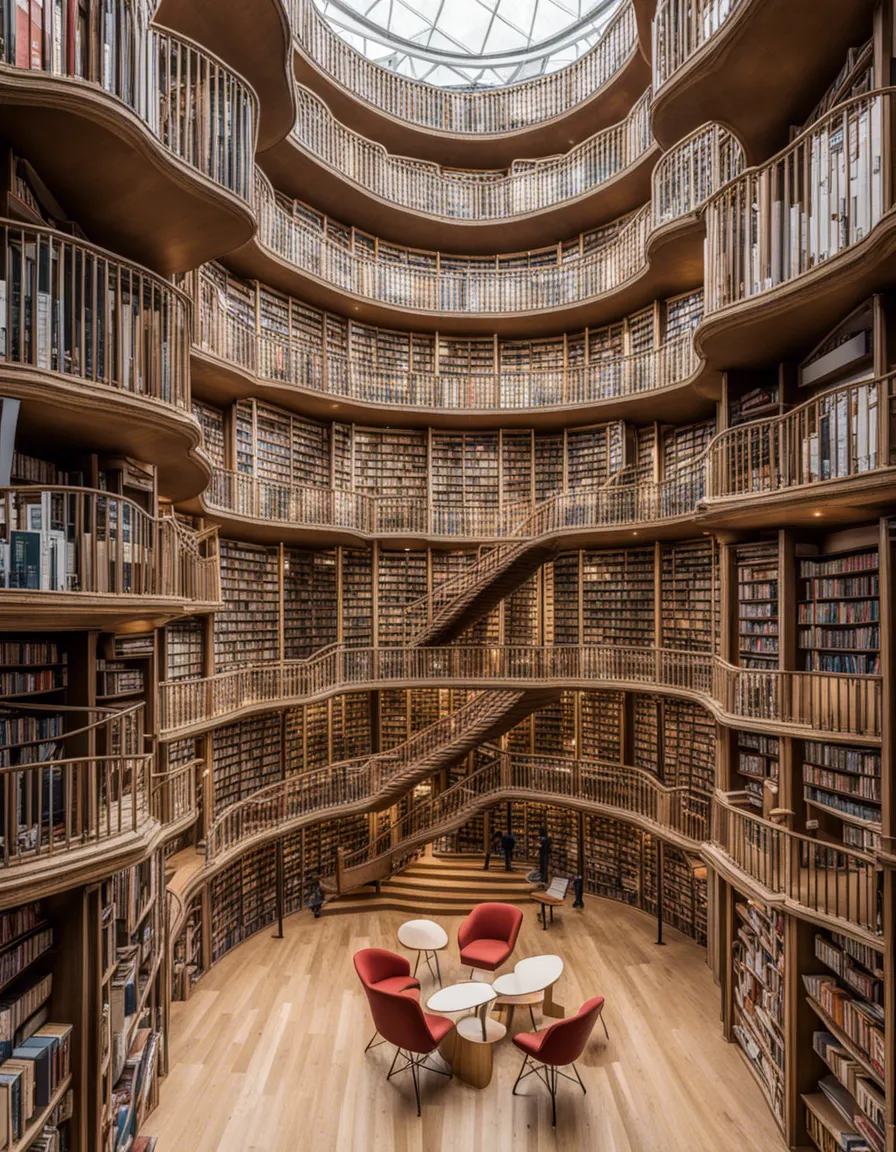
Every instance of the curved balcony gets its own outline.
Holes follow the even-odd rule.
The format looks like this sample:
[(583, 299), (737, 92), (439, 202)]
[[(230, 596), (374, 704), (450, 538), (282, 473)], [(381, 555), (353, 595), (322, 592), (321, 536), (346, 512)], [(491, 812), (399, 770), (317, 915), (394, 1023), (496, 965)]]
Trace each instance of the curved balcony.
[(635, 14), (631, 3), (624, 5), (606, 28), (599, 42), (586, 54), (561, 71), (508, 87), (476, 90), (445, 89), (414, 81), (377, 65), (350, 47), (321, 17), (312, 0), (288, 0), (295, 39), (297, 79), (324, 98), (336, 117), (353, 125), (368, 138), (378, 140), (390, 151), (455, 166), (508, 165), (521, 155), (550, 155), (557, 150), (558, 140), (573, 145), (626, 115), (649, 83), (649, 68), (639, 52)]
[[(124, 709), (48, 706), (15, 709), (11, 728), (22, 742), (7, 745), (0, 775), (2, 827), (0, 838), (0, 891), (7, 900), (16, 889), (25, 888), (32, 897), (84, 883), (124, 867), (145, 856), (159, 827), (150, 806), (150, 778), (154, 756), (144, 751), (145, 706), (141, 703)], [(42, 753), (42, 737), (50, 731), (59, 747), (59, 759), (29, 760)], [(97, 748), (98, 754), (71, 754), (72, 746)]]
[[(706, 822), (701, 813), (688, 808), (686, 787), (669, 788), (647, 771), (603, 761), (511, 753), (489, 748), (483, 751), (486, 763), (437, 796), (419, 801), (383, 836), (359, 852), (342, 857), (336, 880), (339, 892), (370, 880), (357, 878), (357, 870), (363, 867), (366, 874), (381, 865), (377, 879), (392, 874), (392, 856), (407, 855), (419, 843), (426, 843), (455, 828), (481, 809), (508, 799), (539, 800), (626, 821), (693, 850), (706, 836)], [(216, 870), (251, 847), (332, 816), (372, 810), (376, 787), (364, 760), (354, 760), (294, 776), (263, 789), (223, 811), (208, 830), (207, 866)]]
[(696, 334), (697, 348), (711, 363), (733, 368), (772, 363), (811, 345), (870, 293), (891, 283), (896, 266), (896, 216), (891, 185), (893, 88), (858, 96), (837, 106), (764, 166), (748, 170), (715, 194), (706, 205), (706, 317)]
[(821, 516), (827, 525), (854, 523), (857, 503), (870, 517), (877, 509), (881, 515), (896, 497), (896, 455), (888, 440), (896, 411), (896, 378), (892, 375), (829, 389), (781, 416), (734, 427), (717, 435), (707, 448), (704, 504), (708, 511), (705, 522), (724, 522), (726, 526), (754, 528), (781, 524), (781, 505), (787, 504), (787, 524), (816, 523)]
[(472, 426), (478, 429), (530, 427), (536, 412), (539, 429), (561, 428), (573, 423), (643, 416), (674, 421), (705, 416), (713, 409), (708, 378), (695, 354), (690, 331), (650, 351), (589, 363), (571, 363), (562, 337), (551, 357), (559, 366), (542, 370), (457, 373), (431, 368), (378, 367), (365, 358), (339, 354), (301, 331), (287, 332), (249, 323), (223, 298), (216, 284), (200, 271), (193, 283), (194, 306), (193, 389), (199, 395), (219, 404), (253, 394), (312, 417), (347, 420), (367, 425), (448, 428)]
[(190, 301), (163, 278), (61, 232), (0, 221), (0, 240), (4, 255), (0, 312), (0, 376), (4, 395), (21, 400), (20, 428), (24, 433), (85, 449), (127, 454), (157, 465), (161, 491), (175, 501), (195, 496), (207, 485), (210, 469), (199, 449), (202, 435), (190, 409)]
[(790, 124), (802, 122), (811, 110), (816, 96), (840, 69), (846, 46), (866, 41), (872, 33), (872, 0), (711, 0), (658, 0), (653, 28), (653, 129), (657, 140), (667, 148), (700, 124), (710, 106), (716, 119), (730, 128), (743, 142), (752, 163), (761, 161), (785, 140)]
[(294, 127), (296, 111), (292, 32), (284, 0), (218, 0), (210, 4), (201, 4), (191, 0), (160, 0), (155, 14), (159, 23), (180, 33), (211, 50), (236, 69), (247, 81), (258, 97), (259, 115), (257, 149), (263, 152), (283, 140)]
[(555, 541), (571, 546), (596, 541), (608, 546), (631, 538), (633, 526), (650, 526), (650, 538), (673, 538), (692, 533), (695, 512), (703, 493), (703, 470), (686, 470), (662, 482), (626, 483), (626, 474), (618, 475), (602, 487), (557, 494), (541, 504), (438, 506), (427, 501), (272, 481), (244, 473), (215, 468), (211, 485), (201, 498), (200, 511), (237, 534), (240, 539), (264, 542), (348, 544), (375, 539), (409, 547), (448, 541), (462, 545), (513, 538), (529, 547)]
[(236, 272), (319, 306), (388, 327), (449, 332), (542, 335), (617, 318), (657, 298), (699, 287), (703, 271), (680, 260), (673, 246), (666, 246), (655, 266), (647, 255), (652, 211), (649, 206), (595, 234), (535, 252), (489, 257), (456, 257), (377, 244), (349, 247), (325, 231), (325, 221), (294, 214), (290, 205), (277, 199), (267, 181), (259, 175), (256, 197), (260, 228), (254, 242), (226, 258)]
[(644, 93), (624, 120), (604, 129), (563, 154), (540, 159), (517, 159), (505, 170), (450, 170), (432, 162), (395, 155), (336, 120), (327, 105), (313, 92), (299, 86), (297, 119), (290, 139), (261, 158), (264, 169), (279, 192), (307, 199), (326, 212), (404, 244), (470, 253), (492, 253), (510, 247), (537, 247), (619, 217), (649, 199), (651, 171), (659, 154), (649, 129), (649, 92)]
[(68, 487), (32, 486), (0, 489), (3, 531), (0, 537), (0, 618), (8, 628), (46, 628), (49, 612), (58, 628), (100, 628), (108, 631), (134, 620), (163, 619), (210, 609), (221, 602), (216, 530), (194, 533), (170, 516), (153, 518), (132, 500), (105, 491)]
[(354, 648), (334, 644), (306, 660), (249, 666), (201, 679), (160, 684), (160, 728), (165, 741), (213, 728), (224, 721), (352, 691), (421, 686), (479, 688), (530, 687), (608, 688), (655, 692), (691, 699), (706, 706), (721, 722), (739, 729), (811, 738), (823, 732), (828, 740), (880, 743), (882, 687), (881, 676), (741, 669), (709, 654), (666, 649), (569, 646), (434, 647)]
[(876, 858), (862, 852), (797, 833), (750, 813), (745, 793), (721, 793), (714, 798), (712, 816), (712, 843), (703, 847), (705, 857), (721, 875), (754, 892), (764, 903), (781, 906), (788, 912), (840, 931), (858, 928), (871, 937), (872, 946), (879, 947), (884, 928), (882, 916), (883, 872)]
[(0, 59), (0, 134), (35, 165), (48, 186), (66, 189), (66, 209), (86, 230), (109, 246), (168, 274), (187, 269), (247, 241), (256, 229), (252, 207), (257, 105), (255, 94), (245, 82), (202, 48), (149, 25), (150, 13), (117, 0), (98, 11), (99, 26), (90, 30), (107, 49), (88, 61), (80, 30), (70, 30), (56, 6), (44, 6), (44, 39), (21, 51), (13, 37), (5, 40)]

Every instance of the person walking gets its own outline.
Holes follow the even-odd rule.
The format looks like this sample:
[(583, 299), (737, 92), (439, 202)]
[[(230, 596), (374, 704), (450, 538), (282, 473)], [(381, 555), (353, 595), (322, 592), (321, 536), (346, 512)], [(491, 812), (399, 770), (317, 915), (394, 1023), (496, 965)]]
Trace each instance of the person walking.
[(489, 871), (490, 865), (490, 859), (493, 854), (497, 855), (501, 853), (502, 849), (502, 838), (499, 832), (496, 830), (492, 836), (490, 844), (486, 852), (483, 870)]
[(501, 844), (505, 861), (505, 870), (509, 872), (512, 871), (512, 861), (516, 840), (509, 827), (501, 838)]

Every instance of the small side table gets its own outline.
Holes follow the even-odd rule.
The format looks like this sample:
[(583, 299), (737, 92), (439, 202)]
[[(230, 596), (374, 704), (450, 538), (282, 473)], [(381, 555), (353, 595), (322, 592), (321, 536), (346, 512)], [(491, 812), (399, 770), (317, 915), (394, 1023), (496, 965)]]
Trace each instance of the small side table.
[(448, 945), (448, 937), (446, 931), (435, 922), (427, 919), (418, 919), (403, 923), (398, 930), (398, 940), (402, 946), (418, 953), (414, 969), (415, 977), (419, 966), (421, 954), (424, 958), (432, 975), (442, 987), (438, 952)]
[(434, 994), (428, 1001), (427, 1010), (447, 1015), (467, 1011), (475, 1013), (458, 1021), (455, 1028), (445, 1037), (439, 1046), (440, 1055), (451, 1065), (454, 1076), (477, 1089), (485, 1088), (490, 1083), (493, 1067), (493, 1045), (506, 1035), (505, 1026), (488, 1015), (496, 994), (490, 985), (477, 981), (469, 981), (450, 986)]
[(537, 903), (541, 905), (541, 917), (543, 924), (543, 931), (548, 928), (547, 914), (550, 909), (550, 922), (553, 923), (553, 908), (564, 905), (564, 899), (548, 895), (545, 891), (530, 893), (530, 898)]

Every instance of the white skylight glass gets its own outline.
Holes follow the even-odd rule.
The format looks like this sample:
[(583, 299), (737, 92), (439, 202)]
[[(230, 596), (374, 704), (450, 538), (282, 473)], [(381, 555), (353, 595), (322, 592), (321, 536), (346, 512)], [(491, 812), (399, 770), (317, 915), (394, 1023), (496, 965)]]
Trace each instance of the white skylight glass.
[(383, 67), (410, 78), (441, 87), (474, 88), (511, 85), (558, 70), (574, 62), (592, 47), (624, 0), (314, 0), (333, 29), (356, 50)]

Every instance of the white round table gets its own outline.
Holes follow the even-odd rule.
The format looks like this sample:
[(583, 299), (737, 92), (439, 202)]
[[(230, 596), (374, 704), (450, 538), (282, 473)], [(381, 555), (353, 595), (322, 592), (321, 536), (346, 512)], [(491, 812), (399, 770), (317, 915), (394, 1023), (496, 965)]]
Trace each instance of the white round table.
[(564, 970), (563, 959), (555, 955), (544, 955), (522, 959), (517, 963), (513, 971), (497, 977), (492, 986), (497, 995), (497, 1003), (509, 1009), (507, 1028), (512, 1027), (513, 1011), (516, 1006), (528, 1006), (531, 1014), (533, 1005), (543, 1003), (543, 1014), (549, 1016), (563, 1016), (564, 1010), (553, 1002), (549, 992)]
[(448, 986), (433, 994), (427, 1002), (427, 1010), (446, 1015), (462, 1012), (476, 1013), (457, 1022), (456, 1027), (440, 1045), (440, 1051), (452, 1066), (453, 1073), (460, 1079), (476, 1088), (485, 1088), (491, 1079), (493, 1064), (493, 1045), (506, 1034), (505, 1026), (488, 1016), (489, 1009), (496, 998), (493, 986), (480, 981), (469, 981)]
[[(442, 985), (438, 955), (438, 951), (444, 949), (448, 943), (447, 933), (439, 924), (427, 919), (419, 919), (406, 922), (398, 928), (398, 940), (403, 947), (418, 952), (414, 970), (415, 977), (419, 966), (421, 955), (423, 955), (432, 975), (437, 979), (440, 986)], [(433, 959), (436, 963), (433, 971)]]

